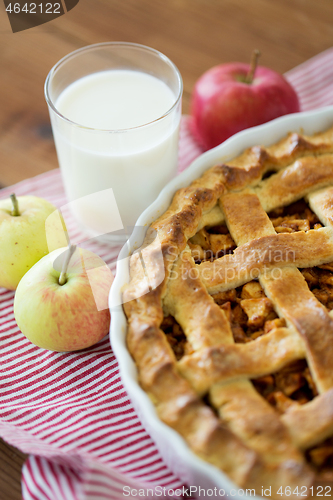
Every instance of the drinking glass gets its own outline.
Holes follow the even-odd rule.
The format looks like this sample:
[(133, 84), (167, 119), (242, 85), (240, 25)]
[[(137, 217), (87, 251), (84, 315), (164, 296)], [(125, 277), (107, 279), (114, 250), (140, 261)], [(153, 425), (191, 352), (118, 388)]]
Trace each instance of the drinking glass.
[[(68, 201), (79, 224), (91, 237), (99, 237), (108, 241), (117, 241), (123, 239), (123, 228), (133, 227), (138, 217), (147, 206), (152, 203), (166, 183), (176, 174), (178, 159), (178, 142), (183, 84), (181, 76), (177, 68), (169, 58), (156, 50), (139, 44), (120, 42), (110, 42), (88, 46), (71, 53), (59, 61), (51, 70), (45, 82), (45, 97), (48, 105), (55, 144), (63, 181)], [(85, 124), (74, 122), (66, 115), (66, 111), (59, 111), (59, 97), (71, 85), (85, 77), (105, 72), (110, 70), (128, 70), (143, 73), (154, 77), (165, 84), (172, 93), (172, 102), (164, 112), (153, 120), (125, 128), (97, 128), (89, 123), (89, 115)], [(110, 94), (113, 88), (110, 82)], [(147, 103), (153, 108), (154, 103)]]

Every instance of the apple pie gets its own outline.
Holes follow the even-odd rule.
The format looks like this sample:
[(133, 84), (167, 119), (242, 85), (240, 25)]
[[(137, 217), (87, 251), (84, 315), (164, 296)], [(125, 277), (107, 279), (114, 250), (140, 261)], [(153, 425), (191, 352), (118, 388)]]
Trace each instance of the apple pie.
[(273, 498), (311, 496), (316, 485), (333, 484), (333, 128), (311, 136), (291, 133), (270, 147), (254, 146), (229, 162), (213, 166), (189, 186), (177, 191), (168, 210), (149, 227), (142, 249), (130, 258), (130, 281), (124, 291), (124, 307), (128, 322), (127, 346), (137, 365), (139, 381), (154, 403), (160, 419), (179, 433), (198, 456), (222, 470), (240, 487), (255, 488), (259, 495), (262, 487), (271, 489)]

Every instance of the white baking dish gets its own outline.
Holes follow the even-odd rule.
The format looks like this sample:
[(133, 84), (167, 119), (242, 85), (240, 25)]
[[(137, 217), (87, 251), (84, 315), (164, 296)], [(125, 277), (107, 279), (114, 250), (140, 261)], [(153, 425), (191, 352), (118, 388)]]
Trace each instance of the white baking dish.
[(168, 207), (174, 194), (179, 188), (189, 185), (191, 181), (198, 177), (209, 167), (217, 163), (228, 161), (239, 154), (248, 147), (256, 145), (263, 145), (267, 146), (276, 142), (289, 132), (299, 132), (307, 134), (311, 134), (324, 130), (333, 124), (333, 106), (317, 110), (293, 114), (282, 117), (260, 126), (245, 130), (235, 135), (220, 145), (197, 158), (188, 169), (166, 185), (154, 203), (145, 210), (137, 221), (138, 231), (127, 243), (121, 253), (122, 257), (118, 260), (116, 276), (110, 295), (110, 305), (112, 316), (110, 339), (113, 350), (118, 360), (122, 381), (143, 424), (154, 440), (165, 461), (174, 473), (184, 479), (190, 485), (206, 489), (215, 487), (225, 490), (227, 495), (239, 498), (229, 490), (238, 488), (220, 470), (198, 458), (190, 449), (180, 435), (166, 425), (158, 418), (154, 406), (147, 395), (138, 384), (136, 367), (126, 347), (126, 319), (121, 306), (121, 289), (128, 281), (129, 277), (127, 256), (142, 243), (145, 231), (149, 224), (161, 215)]

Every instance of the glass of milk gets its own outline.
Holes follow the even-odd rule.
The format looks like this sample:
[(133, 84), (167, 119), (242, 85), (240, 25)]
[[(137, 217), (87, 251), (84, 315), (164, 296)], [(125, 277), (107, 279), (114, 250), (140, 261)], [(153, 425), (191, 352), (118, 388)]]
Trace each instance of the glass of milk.
[(182, 78), (176, 66), (163, 54), (151, 48), (133, 43), (112, 42), (88, 46), (66, 56), (53, 67), (45, 81), (45, 95), (49, 110), (58, 159), (68, 200), (78, 222), (91, 237), (99, 237), (107, 241), (119, 241), (134, 225), (141, 212), (152, 203), (166, 183), (176, 174), (178, 158), (178, 139), (181, 114)]

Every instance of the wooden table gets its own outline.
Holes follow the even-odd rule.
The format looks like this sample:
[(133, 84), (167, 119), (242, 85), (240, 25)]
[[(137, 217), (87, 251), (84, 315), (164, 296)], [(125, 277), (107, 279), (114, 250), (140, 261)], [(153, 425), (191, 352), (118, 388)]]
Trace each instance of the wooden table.
[[(195, 80), (207, 69), (224, 61), (249, 61), (252, 49), (259, 48), (262, 54), (261, 63), (281, 72), (285, 72), (331, 46), (333, 38), (333, 0), (180, 0), (80, 0), (79, 4), (65, 15), (47, 24), (12, 35), (2, 1), (0, 4), (0, 185), (6, 186), (57, 167), (57, 162), (47, 110), (43, 95), (43, 84), (49, 70), (62, 57), (71, 51), (89, 44), (114, 40), (131, 41), (154, 47), (169, 56), (179, 68), (184, 80), (183, 112), (188, 114), (190, 96)], [(0, 498), (6, 500), (17, 500), (21, 498), (20, 487), (20, 470), (26, 456), (0, 441)]]

